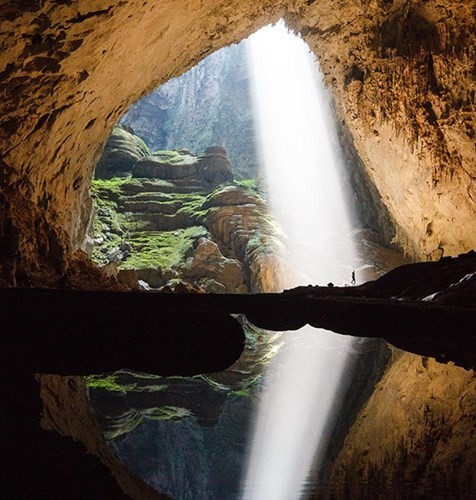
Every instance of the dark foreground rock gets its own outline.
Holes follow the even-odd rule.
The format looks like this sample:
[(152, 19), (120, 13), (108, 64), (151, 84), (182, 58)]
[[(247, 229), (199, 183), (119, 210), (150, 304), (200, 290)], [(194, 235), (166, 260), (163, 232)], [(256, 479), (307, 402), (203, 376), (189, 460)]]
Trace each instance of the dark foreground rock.
[[(1, 342), (4, 361), (15, 359), (29, 370), (56, 373), (94, 373), (110, 371), (128, 365), (133, 369), (162, 374), (188, 374), (218, 371), (233, 363), (242, 352), (244, 337), (240, 326), (228, 314), (243, 313), (258, 327), (274, 330), (293, 330), (309, 324), (349, 335), (368, 337), (381, 337), (399, 348), (445, 362), (450, 361), (467, 369), (476, 366), (476, 310), (471, 301), (476, 289), (476, 252), (471, 252), (456, 258), (447, 258), (439, 261), (402, 266), (375, 281), (356, 287), (302, 287), (279, 294), (236, 295), (97, 292), (58, 290), (2, 289), (0, 293), (3, 306), (0, 316), (5, 332)], [(26, 311), (21, 305), (28, 302), (33, 306)], [(77, 330), (79, 337), (65, 334)], [(160, 329), (154, 330), (160, 320)]]

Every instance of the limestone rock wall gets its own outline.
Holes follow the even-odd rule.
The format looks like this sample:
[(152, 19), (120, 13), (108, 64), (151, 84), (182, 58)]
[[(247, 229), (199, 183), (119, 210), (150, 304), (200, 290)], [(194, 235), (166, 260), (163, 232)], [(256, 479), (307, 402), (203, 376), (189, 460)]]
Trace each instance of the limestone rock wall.
[(302, 33), (318, 57), (335, 97), (338, 116), (345, 121), (369, 175), (398, 227), (398, 238), (408, 251), (418, 258), (436, 258), (443, 254), (454, 254), (474, 247), (476, 236), (467, 228), (474, 215), (475, 56), (475, 2), (395, 1), (360, 0), (316, 1), (215, 2), (125, 1), (96, 0), (92, 2), (3, 2), (1, 16), (0, 88), (0, 148), (2, 152), (2, 184), (22, 187), (34, 203), (48, 211), (77, 247), (85, 232), (89, 218), (79, 216), (88, 202), (89, 184), (94, 165), (114, 124), (131, 103), (171, 77), (179, 75), (214, 50), (241, 39), (263, 25), (285, 15), (289, 24)]
[(88, 224), (79, 215), (88, 199), (89, 184), (95, 164), (114, 125), (133, 102), (165, 81), (184, 72), (214, 50), (241, 39), (262, 25), (281, 16), (284, 1), (236, 2), (208, 0), (203, 2), (179, 1), (127, 1), (96, 0), (86, 3), (78, 1), (2, 2), (0, 40), (1, 51), (0, 60), (0, 144), (2, 167), (2, 184), (27, 186), (29, 197), (52, 215), (54, 221), (64, 229), (75, 246), (79, 246)]
[(476, 247), (476, 235), (468, 229), (475, 216), (474, 169), (476, 152), (475, 141), (476, 120), (475, 105), (476, 80), (475, 76), (476, 2), (426, 1), (383, 1), (371, 0), (334, 2), (321, 0), (297, 12), (291, 22), (303, 35), (317, 55), (335, 99), (338, 114), (350, 130), (356, 148), (370, 178), (377, 188), (397, 227), (397, 241), (413, 256), (419, 259), (435, 259), (443, 255), (454, 255)]

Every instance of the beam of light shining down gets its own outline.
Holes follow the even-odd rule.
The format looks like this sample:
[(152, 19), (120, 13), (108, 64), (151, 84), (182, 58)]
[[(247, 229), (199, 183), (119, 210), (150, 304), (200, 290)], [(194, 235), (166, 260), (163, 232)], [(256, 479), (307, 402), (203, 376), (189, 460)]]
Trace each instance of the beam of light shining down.
[[(248, 45), (252, 87), (254, 91), (260, 149), (265, 166), (269, 200), (273, 212), (288, 238), (288, 249), (297, 275), (287, 277), (289, 286), (295, 285), (297, 276), (306, 284), (340, 283), (351, 275), (354, 256), (348, 217), (337, 173), (337, 160), (331, 122), (326, 116), (323, 86), (315, 59), (304, 42), (288, 32), (282, 22), (273, 27), (266, 27), (250, 37)], [(328, 440), (328, 419), (339, 403), (339, 385), (347, 364), (347, 351), (351, 349), (351, 338), (307, 327), (284, 335), (284, 344), (265, 375), (258, 416), (256, 420), (242, 492), (244, 500), (288, 500), (302, 497), (310, 471), (319, 463)]]

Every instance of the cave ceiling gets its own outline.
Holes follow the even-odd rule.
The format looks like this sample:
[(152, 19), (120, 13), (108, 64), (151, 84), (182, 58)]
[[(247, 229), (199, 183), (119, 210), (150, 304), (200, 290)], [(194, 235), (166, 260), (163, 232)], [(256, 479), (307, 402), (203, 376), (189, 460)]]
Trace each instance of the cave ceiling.
[(427, 1), (293, 1), (236, 2), (222, 1), (97, 1), (87, 3), (74, 1), (3, 1), (0, 14), (1, 27), (0, 84), (0, 145), (2, 152), (2, 184), (4, 191), (18, 193), (48, 215), (47, 223), (64, 231), (63, 244), (71, 244), (73, 249), (80, 247), (90, 215), (89, 185), (92, 172), (111, 129), (132, 102), (167, 80), (182, 73), (215, 50), (245, 38), (260, 27), (283, 17), (291, 28), (302, 34), (318, 57), (328, 85), (333, 92), (337, 114), (360, 156), (369, 179), (374, 183), (396, 227), (398, 243), (414, 258), (433, 259), (466, 251), (476, 246), (476, 234), (469, 228), (474, 218), (476, 194), (474, 182), (475, 132), (475, 2)]

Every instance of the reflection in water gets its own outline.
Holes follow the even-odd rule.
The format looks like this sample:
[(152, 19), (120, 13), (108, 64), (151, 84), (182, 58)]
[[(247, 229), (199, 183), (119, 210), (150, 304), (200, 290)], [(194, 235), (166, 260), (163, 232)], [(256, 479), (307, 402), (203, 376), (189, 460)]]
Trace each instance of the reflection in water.
[[(248, 340), (245, 354), (237, 364), (224, 372), (191, 378), (162, 378), (124, 370), (90, 381), (90, 394), (103, 430), (121, 459), (137, 474), (159, 491), (178, 499), (215, 500), (299, 498), (309, 482), (311, 488), (321, 459), (327, 464), (339, 448), (348, 428), (382, 371), (388, 355), (384, 345), (375, 340), (349, 341), (346, 337), (308, 328), (283, 335), (263, 331), (243, 322)], [(351, 280), (352, 270), (361, 266), (353, 263), (353, 244), (336, 173), (331, 167), (336, 163), (331, 129), (322, 118), (323, 99), (315, 62), (302, 41), (290, 36), (282, 25), (262, 31), (251, 38), (253, 62), (264, 159), (268, 170), (269, 193), (274, 212), (287, 234), (288, 246), (296, 272), (286, 276), (286, 285), (333, 282), (339, 284)], [(281, 276), (273, 276), (276, 266), (283, 261), (279, 257), (258, 268), (265, 276), (263, 288), (284, 282)], [(247, 238), (262, 241), (259, 236), (271, 231), (264, 223), (248, 229)], [(276, 351), (278, 342), (283, 345), (264, 377), (263, 370)], [(275, 257), (274, 245), (261, 249), (264, 255)], [(222, 241), (228, 232), (223, 230)]]
[[(338, 162), (330, 122), (326, 117), (324, 93), (316, 62), (305, 43), (288, 32), (282, 23), (264, 28), (250, 38), (249, 51), (258, 125), (271, 207), (288, 238), (287, 246), (297, 274), (288, 278), (289, 287), (298, 284), (318, 284), (350, 282), (355, 262), (355, 254), (350, 234), (351, 230), (342, 192), (338, 179)], [(306, 327), (298, 332), (285, 334), (285, 343), (266, 375), (262, 398), (250, 446), (250, 452), (242, 493), (244, 499), (274, 500), (300, 498), (311, 470), (317, 467), (327, 444), (329, 430), (328, 419), (339, 403), (340, 381), (347, 369), (347, 353), (352, 347), (352, 338)]]

